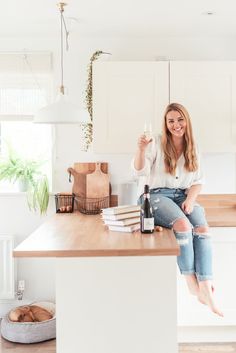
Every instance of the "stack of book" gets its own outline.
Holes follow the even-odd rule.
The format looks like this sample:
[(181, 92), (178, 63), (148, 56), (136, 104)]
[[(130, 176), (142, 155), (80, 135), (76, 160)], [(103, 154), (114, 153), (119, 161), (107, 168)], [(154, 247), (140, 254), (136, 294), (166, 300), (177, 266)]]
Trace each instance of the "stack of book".
[(124, 232), (132, 232), (140, 229), (140, 206), (138, 205), (122, 205), (124, 206), (119, 206), (108, 208), (102, 209), (102, 218), (104, 222), (104, 224), (108, 226), (109, 230), (113, 231)]

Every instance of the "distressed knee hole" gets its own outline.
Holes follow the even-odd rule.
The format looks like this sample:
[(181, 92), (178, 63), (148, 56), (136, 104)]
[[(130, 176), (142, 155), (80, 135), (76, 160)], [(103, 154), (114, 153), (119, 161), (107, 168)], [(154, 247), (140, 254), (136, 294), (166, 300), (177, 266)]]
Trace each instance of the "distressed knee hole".
[(211, 236), (211, 234), (209, 232), (209, 228), (205, 226), (199, 226), (195, 227), (193, 231), (193, 235), (198, 237), (201, 238), (210, 238)]
[(188, 220), (184, 218), (182, 218), (175, 220), (173, 223), (173, 229), (178, 232), (187, 232), (191, 231), (191, 227)]

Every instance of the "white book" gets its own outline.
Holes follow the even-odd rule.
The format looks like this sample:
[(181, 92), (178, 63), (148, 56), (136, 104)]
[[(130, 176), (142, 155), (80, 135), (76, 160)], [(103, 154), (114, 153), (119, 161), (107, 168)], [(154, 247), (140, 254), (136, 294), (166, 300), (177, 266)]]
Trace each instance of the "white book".
[(126, 226), (138, 223), (140, 220), (139, 216), (134, 218), (127, 219), (121, 220), (106, 220), (105, 218), (104, 222), (106, 225), (119, 226)]
[(140, 211), (136, 212), (133, 212), (121, 214), (114, 215), (110, 214), (102, 214), (102, 219), (105, 220), (119, 220), (128, 219), (136, 217), (139, 217), (140, 215)]
[(119, 206), (107, 208), (102, 209), (102, 214), (111, 214), (115, 215), (116, 214), (120, 214), (132, 212), (139, 211), (140, 209), (140, 205), (121, 205), (123, 206)]
[(110, 228), (108, 229), (112, 231), (123, 232), (132, 232), (140, 229), (140, 222), (129, 226), (107, 226)]

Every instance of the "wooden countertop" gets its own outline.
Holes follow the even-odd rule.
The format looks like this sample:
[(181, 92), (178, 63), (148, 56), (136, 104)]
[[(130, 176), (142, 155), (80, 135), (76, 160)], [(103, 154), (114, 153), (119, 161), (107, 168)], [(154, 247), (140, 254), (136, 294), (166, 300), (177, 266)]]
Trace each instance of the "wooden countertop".
[(236, 208), (206, 208), (205, 210), (208, 223), (210, 227), (236, 227)]
[(197, 201), (205, 208), (206, 216), (209, 226), (216, 227), (236, 227), (236, 194), (202, 194), (198, 196)]
[(109, 231), (103, 224), (100, 215), (84, 215), (77, 212), (70, 214), (57, 214), (43, 224), (19, 245), (15, 248), (13, 253), (14, 257), (81, 257), (114, 256), (148, 256), (175, 255), (179, 255), (179, 247), (172, 231), (166, 228), (161, 232), (156, 232), (150, 235), (138, 232), (130, 233), (126, 233)]
[[(165, 229), (161, 232), (156, 232), (151, 235), (146, 235), (139, 232), (129, 233), (114, 232), (110, 231), (103, 225), (100, 215), (84, 215), (77, 212), (70, 214), (57, 214), (43, 224), (18, 246), (15, 248), (13, 253), (15, 257), (81, 257), (104, 256), (146, 256), (175, 255), (179, 255), (179, 248), (175, 238), (171, 230)], [(199, 196), (197, 201), (205, 208), (207, 220), (210, 226), (221, 227), (236, 227), (236, 194), (220, 194), (209, 195), (205, 194)]]

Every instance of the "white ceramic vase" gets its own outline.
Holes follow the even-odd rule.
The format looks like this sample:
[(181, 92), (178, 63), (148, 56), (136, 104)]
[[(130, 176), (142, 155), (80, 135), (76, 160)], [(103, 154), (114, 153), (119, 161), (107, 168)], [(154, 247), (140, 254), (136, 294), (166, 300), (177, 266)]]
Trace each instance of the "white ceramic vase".
[(17, 182), (19, 191), (22, 192), (26, 192), (28, 188), (28, 181), (24, 179), (18, 179)]

